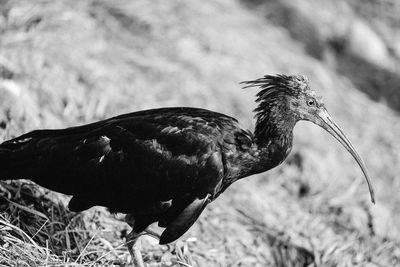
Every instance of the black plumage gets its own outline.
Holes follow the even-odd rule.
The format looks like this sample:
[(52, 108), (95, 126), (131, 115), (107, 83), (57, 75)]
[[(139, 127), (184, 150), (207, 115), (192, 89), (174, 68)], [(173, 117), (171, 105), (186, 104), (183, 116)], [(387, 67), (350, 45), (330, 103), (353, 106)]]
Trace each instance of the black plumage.
[[(160, 239), (161, 244), (174, 241), (189, 229), (209, 202), (213, 200), (231, 184), (237, 180), (254, 174), (266, 171), (280, 164), (288, 155), (292, 146), (293, 128), (298, 120), (310, 120), (328, 130), (325, 109), (321, 99), (309, 87), (307, 79), (302, 76), (291, 76), (279, 75), (266, 77), (246, 83), (248, 87), (257, 86), (262, 88), (257, 95), (256, 124), (254, 134), (240, 127), (237, 120), (229, 116), (203, 109), (193, 108), (161, 108), (130, 113), (82, 126), (56, 130), (36, 130), (0, 144), (0, 179), (30, 179), (38, 184), (55, 191), (73, 196), (68, 207), (74, 211), (82, 211), (96, 205), (105, 206), (112, 212), (128, 213), (134, 220), (133, 231), (140, 234), (152, 222), (158, 222), (161, 227), (167, 227)], [(352, 146), (343, 141), (347, 149), (353, 150)], [(358, 160), (358, 153), (356, 158), (364, 171), (364, 164)], [(334, 131), (341, 138), (341, 134)]]

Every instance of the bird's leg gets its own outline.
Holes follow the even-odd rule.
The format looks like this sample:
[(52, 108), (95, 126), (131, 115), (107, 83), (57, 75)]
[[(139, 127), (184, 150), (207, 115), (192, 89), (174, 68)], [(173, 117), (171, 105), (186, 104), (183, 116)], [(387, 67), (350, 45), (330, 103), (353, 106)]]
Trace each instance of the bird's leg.
[(131, 214), (127, 214), (125, 218), (125, 221), (132, 227), (132, 231), (126, 236), (126, 245), (131, 256), (135, 267), (144, 267), (144, 264), (142, 256), (140, 250), (140, 243), (138, 243), (138, 238), (144, 234), (143, 232), (136, 232), (134, 227), (135, 225), (135, 219), (133, 215)]
[(160, 234), (153, 230), (148, 227), (148, 228), (145, 229), (143, 234), (145, 234), (150, 236), (158, 240), (160, 239)]
[(148, 235), (154, 237), (152, 238), (160, 239), (160, 235), (156, 232), (155, 231), (150, 229), (151, 228), (147, 228), (147, 229), (140, 233), (136, 233), (133, 229), (126, 237), (126, 245), (134, 263), (134, 267), (144, 267), (144, 264), (140, 249), (141, 248), (139, 238), (143, 235)]
[(143, 231), (139, 232), (137, 228), (135, 232), (135, 219), (133, 215), (131, 214), (127, 214), (125, 218), (125, 221), (132, 227), (132, 231), (126, 236), (126, 245), (131, 256), (135, 267), (144, 267), (144, 264), (141, 252), (140, 251), (140, 244), (139, 238), (143, 235), (147, 235), (145, 234), (152, 236), (153, 238), (160, 239), (160, 235), (156, 232), (148, 227)]
[(126, 237), (126, 245), (131, 256), (135, 267), (145, 267), (144, 264), (142, 256), (140, 250), (140, 243), (137, 243), (140, 236), (141, 236), (146, 233), (142, 232), (143, 233), (136, 233), (133, 229)]

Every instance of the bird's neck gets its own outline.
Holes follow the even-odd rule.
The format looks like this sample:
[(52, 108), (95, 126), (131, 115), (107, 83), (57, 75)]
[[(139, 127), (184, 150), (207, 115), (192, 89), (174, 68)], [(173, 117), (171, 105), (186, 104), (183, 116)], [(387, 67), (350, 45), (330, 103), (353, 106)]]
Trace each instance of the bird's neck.
[(240, 149), (241, 153), (233, 153), (228, 156), (229, 165), (236, 167), (236, 171), (230, 173), (224, 187), (225, 188), (235, 181), (248, 176), (266, 171), (275, 167), (285, 160), (292, 148), (293, 133), (293, 129), (296, 123), (296, 119), (291, 115), (284, 105), (278, 106), (275, 104), (272, 109), (266, 110), (256, 109), (256, 118), (257, 120), (252, 142), (253, 145)]
[(256, 116), (257, 120), (254, 134), (259, 156), (259, 163), (258, 165), (260, 169), (254, 170), (257, 172), (262, 172), (277, 166), (285, 160), (291, 150), (293, 137), (293, 129), (297, 121), (290, 113), (290, 111), (283, 105), (277, 105), (272, 108), (261, 113)]
[(293, 136), (293, 129), (297, 121), (295, 117), (291, 115), (291, 113), (284, 103), (279, 105), (275, 105), (271, 107), (267, 107), (260, 112), (256, 113), (256, 123), (255, 130), (254, 134), (257, 145), (261, 148), (266, 148), (270, 142), (274, 143), (283, 147), (291, 144)]

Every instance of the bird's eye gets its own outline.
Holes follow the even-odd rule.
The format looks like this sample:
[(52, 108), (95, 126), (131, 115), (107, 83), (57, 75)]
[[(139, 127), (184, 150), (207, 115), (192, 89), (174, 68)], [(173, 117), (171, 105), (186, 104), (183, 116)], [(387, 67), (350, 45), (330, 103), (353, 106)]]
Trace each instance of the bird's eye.
[(316, 103), (314, 99), (311, 98), (307, 100), (307, 105), (310, 106), (315, 106)]

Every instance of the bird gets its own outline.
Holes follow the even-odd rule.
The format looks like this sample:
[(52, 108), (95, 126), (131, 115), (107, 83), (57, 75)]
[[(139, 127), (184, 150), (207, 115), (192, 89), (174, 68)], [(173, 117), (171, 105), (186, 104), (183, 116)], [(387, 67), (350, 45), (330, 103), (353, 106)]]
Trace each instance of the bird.
[[(375, 202), (374, 192), (365, 163), (351, 142), (329, 114), (322, 99), (310, 85), (308, 78), (302, 75), (277, 74), (264, 76), (255, 80), (242, 82), (244, 88), (257, 88), (254, 131), (244, 129), (234, 117), (204, 109), (188, 107), (168, 107), (132, 112), (85, 125), (61, 129), (49, 129), (35, 130), (0, 144), (0, 180), (29, 179), (46, 188), (72, 196), (67, 207), (72, 211), (80, 212), (95, 206), (105, 206), (111, 213), (126, 213), (126, 222), (133, 228), (126, 238), (126, 244), (136, 266), (144, 266), (137, 244), (140, 236), (147, 234), (159, 238), (159, 244), (168, 244), (180, 238), (196, 221), (204, 209), (233, 183), (243, 178), (267, 171), (279, 165), (288, 157), (293, 145), (293, 129), (298, 121), (305, 120), (320, 126), (340, 142), (352, 155), (362, 170), (368, 185), (371, 201)], [(147, 228), (156, 221), (163, 230), (161, 235)]]

